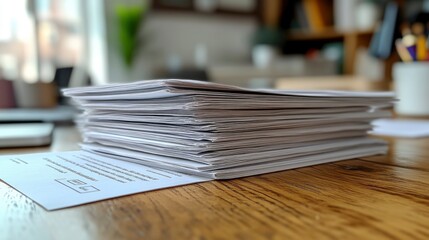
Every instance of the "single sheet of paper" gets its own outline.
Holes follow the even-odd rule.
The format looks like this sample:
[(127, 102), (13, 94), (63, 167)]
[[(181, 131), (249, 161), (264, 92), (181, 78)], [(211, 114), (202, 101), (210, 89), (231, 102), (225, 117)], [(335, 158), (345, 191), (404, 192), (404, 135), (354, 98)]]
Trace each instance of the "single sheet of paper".
[(45, 153), (18, 155), (0, 156), (0, 179), (24, 194), (48, 210), (54, 210), (121, 196), (158, 189), (206, 181), (209, 179), (149, 167), (138, 164), (118, 160), (83, 151), (69, 151), (71, 152)]
[(375, 135), (389, 136), (409, 138), (414, 138), (429, 137), (429, 121), (425, 120), (413, 120), (391, 119), (380, 119), (372, 122), (374, 128), (371, 133)]

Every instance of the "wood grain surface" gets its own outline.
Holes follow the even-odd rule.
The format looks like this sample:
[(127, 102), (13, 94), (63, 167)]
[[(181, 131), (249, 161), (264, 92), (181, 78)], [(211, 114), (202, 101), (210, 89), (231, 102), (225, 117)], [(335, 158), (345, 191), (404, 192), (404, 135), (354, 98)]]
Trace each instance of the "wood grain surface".
[[(226, 181), (215, 181), (149, 192), (85, 205), (68, 209), (48, 212), (4, 183), (0, 182), (0, 239), (183, 239), (429, 239), (429, 139), (386, 139), (390, 142), (391, 148), (387, 155), (357, 159)], [(80, 138), (72, 128), (59, 128), (56, 133), (54, 144), (50, 148), (1, 150), (0, 154), (53, 150), (57, 151), (75, 149)]]

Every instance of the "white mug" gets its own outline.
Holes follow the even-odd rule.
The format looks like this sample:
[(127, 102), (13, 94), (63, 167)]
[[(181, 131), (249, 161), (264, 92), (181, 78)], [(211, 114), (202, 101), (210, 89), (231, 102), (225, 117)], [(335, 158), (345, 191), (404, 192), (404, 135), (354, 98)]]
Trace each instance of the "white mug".
[(393, 67), (393, 75), (396, 97), (400, 100), (395, 105), (395, 112), (400, 115), (421, 116), (429, 116), (429, 62), (412, 62), (410, 63), (396, 63)]
[(273, 63), (276, 57), (276, 50), (273, 46), (262, 44), (253, 47), (252, 52), (252, 59), (255, 66), (262, 69), (267, 68)]

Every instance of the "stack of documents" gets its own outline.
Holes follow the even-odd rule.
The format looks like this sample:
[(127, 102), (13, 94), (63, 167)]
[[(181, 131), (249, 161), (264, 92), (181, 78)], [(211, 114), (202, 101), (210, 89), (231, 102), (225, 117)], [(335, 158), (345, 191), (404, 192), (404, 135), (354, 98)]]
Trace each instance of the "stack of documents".
[(386, 153), (387, 145), (382, 141), (367, 137), (367, 132), (372, 128), (371, 123), (374, 119), (390, 117), (389, 112), (381, 109), (392, 104), (393, 98), (392, 93), (369, 93), (326, 91), (296, 91), (254, 90), (198, 81), (170, 79), (133, 82), (135, 83), (65, 89), (64, 94), (72, 98), (77, 105), (85, 111), (77, 121), (84, 140), (81, 146), (84, 150), (117, 159), (139, 163), (153, 167), (218, 179), (234, 178), (271, 172), (353, 158)]

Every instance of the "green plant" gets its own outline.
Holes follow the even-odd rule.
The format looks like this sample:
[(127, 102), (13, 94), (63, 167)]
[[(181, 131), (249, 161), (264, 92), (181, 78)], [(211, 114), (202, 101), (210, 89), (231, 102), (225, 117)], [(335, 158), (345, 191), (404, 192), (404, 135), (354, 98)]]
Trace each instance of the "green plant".
[(128, 67), (132, 66), (135, 57), (142, 46), (143, 42), (139, 37), (140, 33), (141, 26), (143, 22), (147, 9), (146, 5), (144, 4), (138, 6), (117, 6), (116, 13), (119, 24), (118, 29), (119, 27), (119, 42), (121, 53), (125, 63)]

